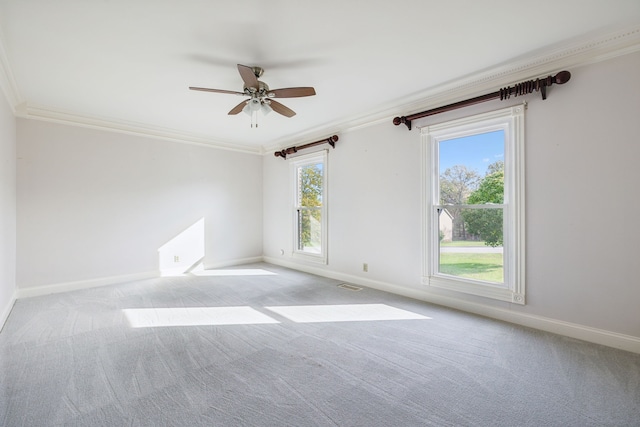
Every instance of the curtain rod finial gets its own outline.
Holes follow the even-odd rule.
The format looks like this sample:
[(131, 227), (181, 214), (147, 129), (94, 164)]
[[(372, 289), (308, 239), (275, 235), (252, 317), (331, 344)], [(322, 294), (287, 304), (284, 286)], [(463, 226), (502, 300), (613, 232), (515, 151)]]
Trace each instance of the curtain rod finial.
[(570, 72), (565, 70), (560, 72), (555, 75), (554, 79), (556, 84), (563, 84), (569, 81), (571, 77), (571, 73)]
[(395, 117), (393, 120), (394, 125), (398, 126), (399, 125), (404, 123), (407, 126), (408, 130), (411, 130), (411, 121), (406, 118), (406, 116), (401, 116), (403, 117)]

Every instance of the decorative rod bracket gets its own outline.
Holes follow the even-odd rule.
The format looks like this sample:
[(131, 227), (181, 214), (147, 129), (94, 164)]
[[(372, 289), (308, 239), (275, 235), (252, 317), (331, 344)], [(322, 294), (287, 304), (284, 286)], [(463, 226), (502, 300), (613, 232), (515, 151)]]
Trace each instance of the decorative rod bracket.
[(274, 152), (274, 157), (282, 157), (284, 160), (288, 154), (292, 154), (297, 152), (298, 150), (308, 148), (313, 146), (327, 143), (335, 149), (335, 144), (339, 139), (337, 135), (330, 136), (331, 137), (299, 146), (295, 146), (279, 151)]
[(417, 119), (449, 111), (487, 101), (495, 99), (503, 100), (508, 99), (512, 96), (522, 96), (537, 91), (541, 92), (542, 98), (545, 101), (547, 97), (547, 87), (557, 84), (563, 84), (569, 81), (572, 74), (568, 71), (562, 71), (553, 76), (550, 75), (545, 78), (539, 78), (522, 82), (514, 85), (499, 89), (498, 91), (440, 107), (406, 116), (396, 117), (393, 120), (393, 124), (397, 126), (404, 123), (410, 131), (412, 127), (411, 121)]

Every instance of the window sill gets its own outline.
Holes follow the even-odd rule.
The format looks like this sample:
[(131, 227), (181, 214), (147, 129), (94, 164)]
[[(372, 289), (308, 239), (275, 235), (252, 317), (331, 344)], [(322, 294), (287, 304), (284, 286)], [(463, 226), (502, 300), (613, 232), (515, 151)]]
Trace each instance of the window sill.
[(316, 264), (324, 264), (324, 265), (328, 264), (326, 255), (295, 251), (292, 255), (292, 258)]
[(494, 284), (469, 280), (448, 278), (440, 276), (423, 277), (423, 283), (429, 286), (469, 294), (513, 303), (523, 305), (525, 304), (525, 299), (523, 294), (519, 294), (515, 292), (503, 285), (498, 284)]

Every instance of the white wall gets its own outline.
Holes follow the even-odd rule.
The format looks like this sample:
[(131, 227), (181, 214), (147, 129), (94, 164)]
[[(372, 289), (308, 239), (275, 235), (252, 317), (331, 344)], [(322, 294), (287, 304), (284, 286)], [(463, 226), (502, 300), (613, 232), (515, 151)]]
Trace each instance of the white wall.
[[(328, 269), (353, 274), (361, 272), (363, 263), (369, 263), (369, 276), (390, 282), (411, 283), (420, 273), (420, 231), (414, 234), (404, 232), (414, 224), (420, 224), (420, 180), (419, 158), (420, 146), (412, 142), (412, 134), (399, 132), (392, 126), (381, 125), (352, 132), (341, 133), (335, 149), (330, 149), (327, 162), (328, 182), (328, 248), (329, 262)], [(290, 261), (294, 243), (292, 223), (293, 216), (291, 176), (289, 162), (272, 156), (266, 156), (264, 166), (264, 202), (265, 256)], [(280, 250), (285, 250), (285, 255), (280, 255)], [(407, 165), (407, 160), (416, 164)]]
[[(264, 251), (266, 260), (334, 277), (397, 291), (401, 293), (507, 318), (514, 312), (525, 325), (528, 319), (555, 324), (561, 331), (566, 322), (575, 330), (582, 328), (640, 338), (640, 317), (638, 309), (640, 298), (640, 281), (636, 272), (640, 238), (640, 199), (637, 195), (640, 181), (640, 85), (638, 77), (640, 52), (604, 62), (571, 69), (573, 79), (565, 85), (552, 87), (547, 100), (541, 101), (539, 94), (530, 95), (526, 123), (527, 304), (522, 306), (428, 288), (421, 284), (422, 258), (421, 240), (420, 131), (393, 126), (391, 119), (369, 127), (342, 133), (336, 147), (329, 155), (329, 263), (326, 267), (303, 264), (290, 257), (292, 247), (288, 162), (269, 156), (264, 157)], [(496, 101), (415, 122), (414, 127), (520, 103), (523, 98), (504, 102)], [(369, 263), (369, 273), (362, 272), (362, 262)], [(612, 227), (609, 219), (616, 217), (616, 225)], [(631, 344), (640, 349), (639, 339)]]
[(205, 265), (222, 264), (262, 256), (262, 159), (255, 155), (33, 120), (17, 119), (18, 154), (17, 173), (17, 281), (20, 292), (29, 288), (56, 285), (62, 288), (80, 282), (159, 273), (158, 249), (203, 218), (205, 223)]
[(15, 119), (4, 96), (0, 95), (0, 330), (9, 313), (15, 297), (16, 283), (16, 132)]
[[(637, 76), (640, 65), (640, 52), (606, 62), (576, 69), (570, 82), (553, 94), (553, 103), (532, 106), (528, 115), (527, 177), (528, 301), (527, 311), (621, 333), (640, 337), (640, 281), (637, 274), (640, 207), (638, 184), (640, 180), (640, 83)], [(615, 226), (609, 219), (615, 217)]]

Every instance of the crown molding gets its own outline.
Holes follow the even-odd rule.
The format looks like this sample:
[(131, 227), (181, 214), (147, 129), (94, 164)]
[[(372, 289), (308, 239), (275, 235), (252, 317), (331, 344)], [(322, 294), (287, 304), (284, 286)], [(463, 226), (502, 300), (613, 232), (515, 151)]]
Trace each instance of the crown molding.
[(193, 135), (168, 129), (121, 121), (109, 120), (66, 112), (55, 108), (34, 105), (24, 101), (17, 86), (4, 45), (4, 35), (0, 27), (0, 87), (14, 115), (19, 118), (32, 119), (119, 133), (165, 140), (224, 150), (261, 155), (263, 151), (262, 147), (253, 147), (228, 143), (197, 135)]
[(24, 118), (42, 120), (159, 139), (260, 155), (266, 155), (301, 141), (321, 138), (329, 134), (336, 134), (374, 125), (399, 115), (406, 115), (476, 96), (517, 82), (542, 76), (566, 68), (581, 66), (640, 51), (640, 23), (625, 28), (594, 33), (546, 47), (490, 68), (440, 84), (383, 106), (378, 106), (368, 111), (309, 129), (305, 132), (287, 136), (261, 147), (244, 146), (216, 140), (199, 135), (194, 135), (147, 125), (84, 116), (47, 107), (34, 105), (23, 102), (8, 61), (0, 33), (0, 86), (16, 116)]
[(23, 102), (10, 65), (4, 43), (4, 37), (1, 27), (0, 30), (0, 88), (4, 94), (7, 102), (15, 115), (16, 106)]
[(15, 107), (15, 117), (45, 121), (100, 130), (158, 139), (210, 148), (260, 155), (264, 152), (261, 147), (254, 147), (228, 143), (197, 135), (167, 129), (129, 122), (103, 119), (75, 114), (49, 107), (37, 106), (25, 103)]
[(535, 79), (564, 69), (583, 66), (640, 51), (640, 24), (629, 27), (591, 34), (545, 47), (491, 68), (480, 71), (467, 76), (449, 81), (413, 96), (397, 107), (393, 115), (409, 115), (422, 110), (434, 108), (487, 93), (523, 80)]
[[(526, 54), (496, 66), (440, 84), (406, 98), (402, 98), (384, 108), (375, 110), (316, 128), (308, 133), (314, 136), (331, 132), (335, 133), (349, 131), (374, 125), (387, 120), (391, 123), (391, 118), (395, 116), (409, 115), (424, 110), (434, 108), (497, 90), (520, 81), (544, 76), (562, 69), (583, 66), (640, 51), (640, 25), (636, 24), (622, 29), (602, 31), (552, 45)], [(277, 151), (305, 137), (306, 133), (297, 135), (295, 140), (291, 139), (282, 140), (265, 147), (265, 152)]]

